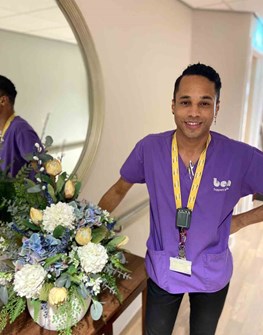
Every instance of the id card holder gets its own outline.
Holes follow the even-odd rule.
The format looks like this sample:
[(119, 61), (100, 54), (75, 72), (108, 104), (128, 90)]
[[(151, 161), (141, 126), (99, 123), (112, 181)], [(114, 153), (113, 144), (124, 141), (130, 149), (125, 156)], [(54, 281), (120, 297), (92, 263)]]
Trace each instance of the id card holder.
[(184, 208), (179, 208), (177, 209), (176, 218), (176, 225), (178, 228), (182, 228), (189, 229), (190, 227), (192, 212), (191, 210), (186, 207)]
[(192, 262), (185, 259), (182, 259), (174, 257), (170, 257), (170, 270), (173, 271), (177, 272), (191, 276), (192, 272), (191, 273), (192, 266)]

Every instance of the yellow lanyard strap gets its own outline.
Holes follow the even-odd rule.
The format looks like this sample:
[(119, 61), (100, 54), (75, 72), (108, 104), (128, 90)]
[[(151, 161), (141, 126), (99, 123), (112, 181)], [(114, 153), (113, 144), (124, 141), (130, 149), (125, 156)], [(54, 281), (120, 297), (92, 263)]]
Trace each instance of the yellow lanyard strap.
[(0, 132), (0, 136), (1, 140), (3, 139), (5, 134), (11, 123), (14, 119), (16, 115), (14, 114), (12, 114), (8, 119), (5, 124), (2, 132)]
[[(201, 180), (205, 164), (206, 158), (207, 149), (209, 144), (211, 140), (211, 135), (209, 134), (206, 144), (206, 146), (200, 156), (197, 167), (192, 184), (187, 204), (187, 208), (193, 211), (197, 195)], [(175, 201), (177, 209), (182, 208), (182, 202), (180, 182), (179, 163), (179, 158), (177, 142), (176, 137), (176, 133), (174, 133), (172, 144), (172, 166), (173, 184)]]

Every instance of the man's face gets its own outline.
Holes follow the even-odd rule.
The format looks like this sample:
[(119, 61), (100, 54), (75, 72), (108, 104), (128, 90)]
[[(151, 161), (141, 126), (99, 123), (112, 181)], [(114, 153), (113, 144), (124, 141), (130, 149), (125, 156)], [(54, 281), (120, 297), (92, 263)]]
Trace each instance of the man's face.
[(178, 92), (176, 94), (175, 101), (173, 101), (172, 106), (175, 122), (177, 126), (177, 131), (178, 135), (186, 137), (190, 139), (200, 139), (208, 135), (214, 117), (217, 113), (219, 109), (219, 103), (216, 98), (215, 85), (205, 77), (197, 75), (189, 75), (182, 78), (180, 83)]

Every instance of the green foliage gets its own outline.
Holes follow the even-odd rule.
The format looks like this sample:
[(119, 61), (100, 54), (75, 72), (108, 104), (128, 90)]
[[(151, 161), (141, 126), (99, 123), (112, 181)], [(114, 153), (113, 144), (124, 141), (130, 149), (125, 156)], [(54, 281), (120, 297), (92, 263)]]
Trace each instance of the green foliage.
[(9, 299), (7, 303), (2, 308), (0, 312), (0, 331), (4, 331), (3, 330), (7, 324), (9, 318), (10, 323), (14, 322), (19, 315), (25, 310), (26, 305), (26, 301), (24, 298), (17, 296), (12, 290), (9, 295)]
[(104, 239), (105, 239), (108, 233), (108, 229), (104, 226), (100, 226), (102, 227), (94, 228), (92, 231), (92, 242), (94, 243), (98, 243), (102, 241)]
[(48, 301), (48, 296), (49, 292), (54, 286), (54, 284), (52, 283), (46, 283), (42, 286), (39, 297), (39, 301)]

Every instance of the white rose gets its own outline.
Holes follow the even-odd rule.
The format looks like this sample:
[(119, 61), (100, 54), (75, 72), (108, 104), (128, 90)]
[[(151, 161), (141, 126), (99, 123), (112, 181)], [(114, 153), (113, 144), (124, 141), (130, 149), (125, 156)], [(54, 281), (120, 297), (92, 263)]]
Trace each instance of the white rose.
[(39, 294), (44, 282), (45, 276), (46, 278), (47, 273), (41, 265), (37, 264), (36, 265), (26, 264), (20, 270), (15, 273), (14, 280), (14, 290), (18, 295), (22, 297), (24, 296), (28, 299), (29, 298), (38, 298)]

